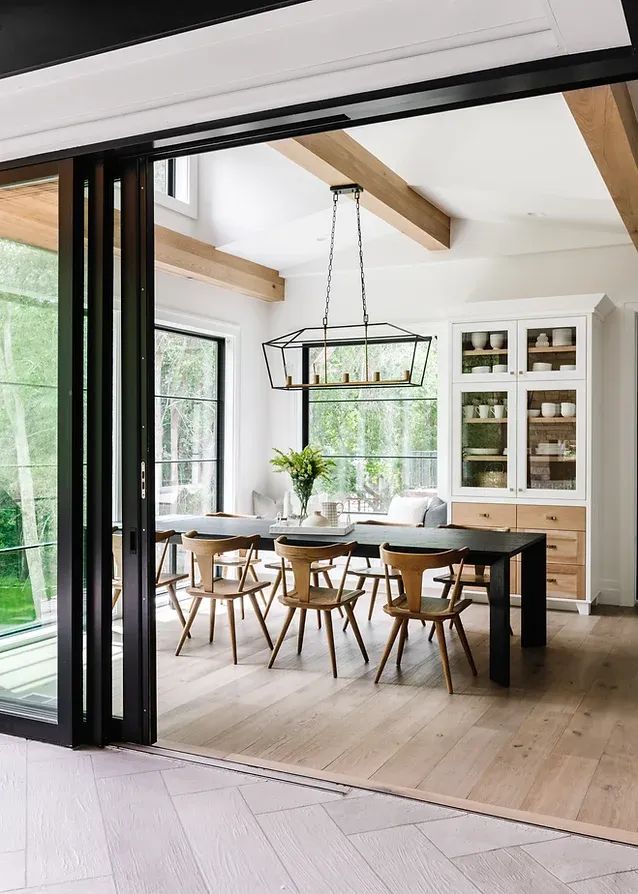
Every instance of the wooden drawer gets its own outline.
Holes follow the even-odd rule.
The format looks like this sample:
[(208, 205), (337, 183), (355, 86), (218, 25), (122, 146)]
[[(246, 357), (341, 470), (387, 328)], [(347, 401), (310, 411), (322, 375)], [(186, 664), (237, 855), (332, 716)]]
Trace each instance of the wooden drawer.
[(481, 503), (460, 503), (454, 502), (452, 508), (452, 522), (456, 524), (489, 528), (494, 527), (509, 527), (514, 531), (516, 527), (516, 508), (515, 504)]
[(585, 570), (583, 566), (563, 564), (547, 564), (547, 596), (580, 599), (585, 599)]
[(545, 533), (547, 537), (547, 563), (561, 563), (579, 565), (585, 565), (585, 533), (581, 531), (546, 530), (527, 528), (518, 528), (518, 530), (530, 533)]
[(516, 524), (518, 529), (535, 529), (543, 531), (549, 530), (586, 531), (586, 507), (539, 505), (517, 505), (517, 520)]

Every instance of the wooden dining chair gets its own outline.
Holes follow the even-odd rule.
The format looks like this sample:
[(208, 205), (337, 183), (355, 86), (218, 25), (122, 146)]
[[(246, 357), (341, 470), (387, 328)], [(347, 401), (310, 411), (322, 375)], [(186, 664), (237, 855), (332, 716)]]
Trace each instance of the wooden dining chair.
[[(267, 618), (282, 581), (284, 573), (292, 573), (292, 566), (287, 562), (284, 572), (280, 561), (273, 562), (265, 563), (264, 568), (276, 571), (276, 573), (264, 612), (264, 618)], [(316, 562), (311, 567), (311, 578), (313, 586), (319, 587), (320, 574), (327, 586), (332, 589), (333, 585), (329, 574), (338, 566), (329, 562)], [(317, 609), (317, 626), (321, 630), (321, 611)]]
[[(369, 660), (362, 637), (352, 610), (352, 603), (362, 595), (362, 590), (345, 590), (350, 560), (357, 543), (334, 544), (322, 546), (296, 545), (290, 544), (285, 536), (275, 540), (275, 550), (281, 561), (283, 591), (278, 600), (289, 609), (268, 665), (272, 668), (294, 615), (298, 609), (300, 614), (298, 633), (297, 654), (302, 651), (307, 610), (322, 611), (333, 675), (337, 678), (337, 665), (331, 613), (341, 608), (345, 611), (365, 662)], [(346, 561), (338, 588), (311, 585), (312, 570), (313, 564), (332, 560), (339, 557), (346, 557)], [(288, 589), (285, 570), (289, 562), (294, 581), (293, 591)]]
[[(197, 531), (190, 531), (182, 536), (182, 543), (192, 556), (192, 575), (191, 586), (186, 590), (193, 600), (186, 624), (178, 643), (175, 654), (179, 655), (204, 598), (210, 601), (209, 643), (213, 643), (214, 637), (217, 601), (226, 601), (229, 623), (233, 663), (238, 664), (234, 605), (235, 600), (248, 596), (268, 646), (272, 650), (273, 644), (256, 597), (258, 593), (270, 584), (266, 581), (247, 581), (253, 555), (259, 544), (259, 535), (218, 539), (211, 539), (198, 535)], [(216, 575), (216, 570), (220, 564), (219, 557), (240, 550), (245, 551), (245, 558), (239, 580), (233, 580)], [(195, 581), (195, 563), (199, 570), (199, 582)]]
[[(372, 565), (370, 558), (365, 557), (365, 566), (350, 569), (349, 574), (357, 577), (357, 589), (364, 589), (366, 579), (372, 581), (371, 596), (367, 620), (371, 622), (380, 583), (385, 579), (385, 570), (382, 565)], [(356, 525), (363, 525), (391, 527), (422, 527), (422, 524), (412, 525), (406, 523), (378, 520), (357, 521)], [(403, 592), (403, 588), (400, 573), (394, 569), (389, 569), (389, 578), (397, 584), (399, 595)], [(350, 622), (347, 618), (343, 628), (344, 632)]]
[[(435, 553), (399, 552), (385, 543), (380, 548), (381, 560), (386, 568), (394, 568), (400, 571), (406, 592), (393, 600), (391, 592), (389, 575), (386, 579), (387, 603), (383, 610), (395, 620), (375, 678), (378, 683), (393, 647), (395, 640), (399, 638), (396, 664), (400, 667), (407, 636), (407, 629), (410, 620), (433, 622), (436, 630), (443, 669), (449, 694), (454, 694), (445, 637), (445, 621), (452, 621), (457, 631), (473, 675), (477, 676), (477, 670), (461, 619), (461, 613), (471, 604), (471, 600), (460, 598), (461, 588), (459, 582), (469, 550), (465, 548)], [(457, 566), (456, 577), (447, 603), (442, 606), (440, 597), (422, 597), (423, 576), (426, 571)]]
[[(489, 590), (490, 584), (489, 569), (482, 565), (465, 566), (460, 582), (461, 594), (466, 586), (476, 589), (485, 589), (489, 605)], [(461, 530), (473, 530), (484, 531), (488, 530), (494, 532), (507, 533), (512, 530), (508, 527), (489, 527), (466, 525), (447, 524), (438, 526), (441, 528)], [(450, 590), (456, 579), (454, 569), (450, 567), (448, 573), (435, 577), (434, 582), (445, 584), (440, 598), (447, 598)], [(433, 637), (435, 628), (433, 623), (428, 638), (430, 642)], [(513, 636), (513, 631), (510, 625), (509, 630), (510, 636)], [(450, 630), (454, 626), (451, 621)]]
[[(239, 550), (236, 554), (221, 557), (218, 561), (218, 565), (223, 569), (227, 570), (229, 574), (232, 570), (235, 577), (239, 580), (245, 563), (246, 551)], [(206, 513), (206, 517), (251, 519), (257, 519), (257, 516), (237, 513), (230, 513), (222, 511)], [(254, 567), (260, 564), (260, 559), (258, 551), (256, 549), (251, 561), (248, 573), (253, 581), (258, 581), (258, 576)], [(245, 609), (243, 597), (240, 602), (241, 608), (241, 618), (245, 619)], [(260, 591), (263, 604), (266, 606), (266, 602), (264, 594)]]
[[(176, 586), (178, 582), (188, 578), (189, 574), (167, 571), (163, 571), (171, 539), (177, 533), (173, 530), (155, 532), (155, 541), (159, 548), (159, 556), (156, 560), (155, 592), (166, 589), (170, 603), (174, 609), (183, 629), (186, 622), (177, 594)], [(113, 570), (112, 583), (112, 609), (114, 609), (122, 593), (122, 541), (122, 532), (117, 528), (113, 528), (112, 537)]]

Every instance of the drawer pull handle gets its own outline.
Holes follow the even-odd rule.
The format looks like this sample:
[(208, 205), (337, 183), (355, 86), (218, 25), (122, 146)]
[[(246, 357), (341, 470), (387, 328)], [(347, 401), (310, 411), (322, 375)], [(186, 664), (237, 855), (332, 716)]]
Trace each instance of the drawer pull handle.
[(549, 583), (557, 584), (558, 582), (556, 578), (547, 578), (546, 580), (548, 584)]
[(490, 514), (488, 513), (479, 513), (480, 517), (485, 518), (489, 518), (490, 516)]
[(556, 521), (558, 520), (558, 517), (555, 515), (548, 515), (546, 516), (547, 520)]
[(547, 544), (547, 549), (551, 549), (555, 550), (559, 548), (558, 547), (556, 544)]

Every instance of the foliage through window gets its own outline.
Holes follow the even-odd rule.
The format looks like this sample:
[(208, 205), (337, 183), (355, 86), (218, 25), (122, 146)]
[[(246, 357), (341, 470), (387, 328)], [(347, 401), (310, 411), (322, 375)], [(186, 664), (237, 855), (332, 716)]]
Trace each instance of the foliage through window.
[[(437, 342), (433, 338), (422, 387), (397, 387), (315, 390), (304, 393), (304, 419), (307, 442), (335, 460), (335, 467), (328, 482), (322, 482), (321, 490), (344, 502), (344, 511), (351, 513), (386, 513), (393, 494), (406, 494), (437, 486), (437, 389), (438, 385)], [(332, 348), (328, 363), (333, 367), (332, 378), (342, 369), (354, 369), (359, 361), (360, 347), (346, 344)], [(376, 365), (384, 376), (396, 365), (396, 346), (384, 345)], [(323, 348), (307, 348), (309, 369), (322, 363)]]
[(219, 339), (161, 328), (157, 328), (155, 338), (156, 397), (155, 405), (156, 455), (156, 508), (158, 516), (174, 514), (203, 514), (221, 508), (222, 458), (221, 454), (223, 415), (223, 372), (224, 342)]

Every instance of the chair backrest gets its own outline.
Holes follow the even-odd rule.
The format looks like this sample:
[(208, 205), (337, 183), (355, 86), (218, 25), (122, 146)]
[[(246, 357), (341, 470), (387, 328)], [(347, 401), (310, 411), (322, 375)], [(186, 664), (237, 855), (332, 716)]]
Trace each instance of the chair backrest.
[[(222, 511), (206, 513), (206, 517), (231, 518), (249, 519), (256, 520), (258, 517), (254, 515), (241, 514), (235, 513), (230, 513)], [(240, 550), (240, 555), (242, 558), (246, 555), (245, 551)], [(257, 548), (254, 552), (255, 558), (259, 557)]]
[[(308, 602), (310, 598), (311, 567), (313, 563), (332, 559), (343, 556), (347, 556), (338, 590), (337, 601), (341, 600), (351, 557), (356, 545), (354, 541), (342, 544), (329, 544), (320, 546), (302, 545), (294, 545), (289, 543), (287, 537), (279, 537), (275, 542), (275, 552), (281, 559), (283, 591), (285, 597), (294, 594), (299, 601)], [(294, 590), (289, 594), (286, 582), (286, 560), (290, 563), (294, 581)]]
[[(113, 578), (117, 580), (122, 580), (123, 562), (122, 558), (123, 542), (122, 531), (117, 528), (113, 528), (112, 533)], [(155, 581), (156, 585), (159, 583), (171, 538), (177, 533), (173, 530), (155, 532), (155, 542), (162, 545), (159, 556), (159, 560), (156, 563), (156, 576)]]
[(394, 568), (400, 572), (404, 587), (409, 611), (419, 611), (421, 606), (421, 598), (423, 574), (427, 571), (441, 568), (458, 566), (456, 578), (448, 603), (448, 611), (453, 608), (459, 597), (462, 589), (460, 581), (465, 561), (470, 549), (464, 548), (434, 553), (414, 552), (402, 552), (391, 547), (387, 542), (380, 546), (380, 557), (385, 567), (386, 585), (389, 605), (392, 598), (390, 589), (389, 568)]
[[(200, 586), (202, 590), (210, 593), (214, 592), (214, 581), (222, 579), (215, 575), (215, 560), (218, 555), (239, 550), (246, 550), (246, 556), (238, 586), (239, 591), (243, 590), (250, 563), (259, 542), (259, 535), (230, 537), (216, 539), (212, 539), (199, 535), (197, 531), (190, 531), (182, 535), (182, 543), (185, 549), (191, 552), (199, 568), (201, 581)], [(194, 586), (193, 572), (191, 578)]]

